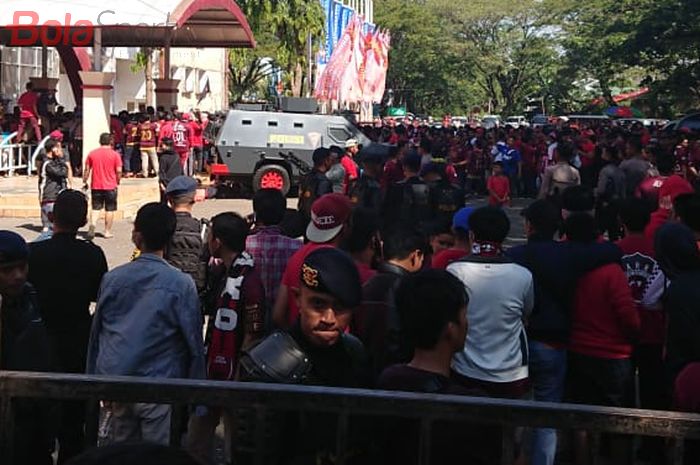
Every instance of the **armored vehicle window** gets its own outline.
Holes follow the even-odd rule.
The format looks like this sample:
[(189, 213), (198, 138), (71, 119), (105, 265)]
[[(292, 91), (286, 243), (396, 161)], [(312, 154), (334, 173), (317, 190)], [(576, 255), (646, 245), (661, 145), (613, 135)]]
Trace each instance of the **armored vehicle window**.
[(268, 121), (268, 126), (271, 127), (276, 127), (278, 126), (278, 122), (276, 121)]
[(304, 126), (305, 125), (301, 122), (294, 122), (294, 128), (303, 128)]
[(252, 120), (242, 120), (242, 125), (252, 125)]
[(350, 138), (351, 134), (343, 127), (329, 127), (329, 133), (332, 139), (336, 142), (343, 142)]

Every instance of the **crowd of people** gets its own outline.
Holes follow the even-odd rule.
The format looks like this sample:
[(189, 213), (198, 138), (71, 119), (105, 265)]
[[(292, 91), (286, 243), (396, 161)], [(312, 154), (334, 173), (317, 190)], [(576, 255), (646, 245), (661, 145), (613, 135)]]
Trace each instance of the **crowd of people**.
[[(209, 219), (193, 218), (197, 181), (181, 170), (160, 178), (164, 201), (144, 205), (136, 216), (131, 237), (139, 252), (131, 262), (108, 271), (104, 254), (97, 246), (76, 237), (87, 221), (87, 199), (81, 192), (59, 185), (47, 216), (53, 225), (53, 238), (28, 245), (15, 232), (0, 231), (0, 294), (2, 298), (1, 369), (312, 385), (365, 388), (611, 406), (700, 411), (700, 294), (700, 195), (697, 191), (700, 146), (686, 134), (666, 134), (636, 126), (629, 131), (604, 126), (493, 130), (400, 126), (364, 129), (375, 140), (391, 143), (389, 158), (350, 139), (343, 147), (317, 148), (313, 155), (313, 170), (301, 180), (298, 211), (290, 211), (281, 192), (266, 188), (255, 193), (251, 218), (225, 211)], [(57, 442), (59, 463), (67, 463), (82, 451), (86, 416), (81, 402), (23, 401), (16, 409), (15, 442), (16, 464), (49, 464)], [(278, 412), (268, 422), (265, 463), (333, 463), (337, 422), (322, 414)], [(222, 420), (227, 431), (225, 456), (231, 463), (253, 463), (251, 429), (242, 428), (256, 413), (192, 405), (181, 446), (202, 464), (214, 463), (214, 432)], [(418, 463), (419, 425), (406, 420), (373, 421), (351, 418), (347, 463)], [(486, 425), (452, 422), (433, 427), (432, 463), (500, 463), (502, 433)], [(143, 442), (169, 444), (172, 409), (169, 405), (109, 402), (101, 407), (107, 420), (105, 443)], [(583, 430), (570, 437), (553, 429), (538, 428), (518, 436), (519, 458), (535, 465), (548, 464), (565, 455), (578, 465), (592, 462), (590, 439)], [(522, 210), (527, 242), (508, 247), (512, 225), (507, 212), (513, 198), (538, 197)], [(612, 436), (603, 451), (612, 463), (626, 463), (632, 453), (631, 441)], [(652, 463), (664, 462), (664, 445), (646, 440), (636, 452)], [(158, 143), (181, 169), (181, 158), (167, 132)], [(488, 195), (487, 207), (464, 206), (469, 195)], [(94, 166), (126, 166), (111, 153)], [(100, 142), (106, 151), (119, 142), (107, 133)], [(148, 132), (154, 123), (142, 115), (139, 127)], [(146, 161), (150, 147), (139, 147)]]

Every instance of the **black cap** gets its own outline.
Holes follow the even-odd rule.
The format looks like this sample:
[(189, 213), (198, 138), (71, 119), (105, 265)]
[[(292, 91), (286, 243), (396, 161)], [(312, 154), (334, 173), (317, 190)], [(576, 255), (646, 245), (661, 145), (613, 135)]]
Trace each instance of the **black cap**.
[(339, 249), (329, 247), (325, 247), (314, 251), (306, 257), (301, 270), (301, 283), (306, 287), (317, 292), (330, 294), (334, 297), (344, 306), (348, 308), (354, 308), (360, 305), (362, 291), (359, 273), (355, 264), (350, 256)]
[(316, 149), (315, 149), (313, 153), (312, 158), (314, 165), (319, 165), (327, 159), (331, 154), (329, 149), (321, 147), (320, 147)]
[(16, 233), (11, 231), (4, 230), (0, 232), (0, 268), (14, 265), (20, 262), (27, 260), (29, 255), (29, 249), (27, 243), (21, 236)]

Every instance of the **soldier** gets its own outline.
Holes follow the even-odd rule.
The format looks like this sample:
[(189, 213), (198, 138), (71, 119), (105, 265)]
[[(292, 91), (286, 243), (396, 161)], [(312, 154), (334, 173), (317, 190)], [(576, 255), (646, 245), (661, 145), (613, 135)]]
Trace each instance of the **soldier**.
[(378, 212), (381, 206), (381, 187), (379, 179), (382, 172), (382, 156), (378, 153), (369, 152), (362, 156), (361, 161), (362, 169), (362, 173), (359, 179), (350, 189), (349, 196), (355, 206), (377, 211)]
[(402, 222), (424, 226), (434, 218), (434, 213), (430, 205), (429, 185), (419, 177), (421, 162), (420, 155), (413, 153), (406, 156), (403, 161), (403, 167), (405, 179), (395, 184), (389, 188), (382, 207), (382, 216), (385, 221), (385, 225), (390, 225)]

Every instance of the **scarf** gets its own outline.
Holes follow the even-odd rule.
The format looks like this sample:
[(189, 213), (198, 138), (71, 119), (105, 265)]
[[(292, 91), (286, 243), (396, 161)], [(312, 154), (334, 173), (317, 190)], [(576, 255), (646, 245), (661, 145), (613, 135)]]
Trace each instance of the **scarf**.
[(472, 248), (472, 255), (487, 257), (493, 257), (502, 255), (503, 251), (502, 248), (502, 244), (488, 241), (482, 241), (474, 240)]

